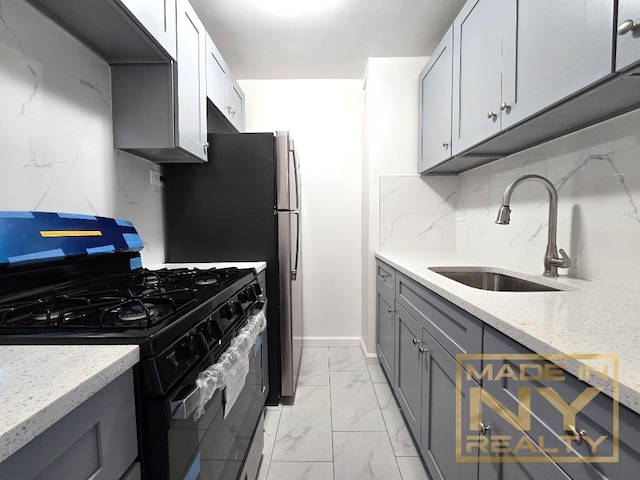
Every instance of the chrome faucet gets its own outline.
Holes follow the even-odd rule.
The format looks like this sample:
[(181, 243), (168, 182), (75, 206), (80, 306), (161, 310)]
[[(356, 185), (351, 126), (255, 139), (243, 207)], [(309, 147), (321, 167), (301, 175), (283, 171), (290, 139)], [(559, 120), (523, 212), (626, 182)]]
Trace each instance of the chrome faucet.
[(558, 196), (557, 191), (552, 183), (544, 177), (532, 174), (528, 174), (520, 177), (511, 182), (507, 187), (504, 194), (502, 205), (499, 210), (495, 224), (506, 225), (510, 223), (510, 203), (513, 192), (517, 186), (526, 181), (532, 180), (542, 183), (548, 191), (550, 197), (548, 231), (548, 242), (544, 258), (544, 276), (558, 277), (558, 268), (569, 268), (571, 265), (571, 260), (563, 249), (559, 250), (561, 256), (559, 256), (556, 243), (557, 231), (557, 214)]

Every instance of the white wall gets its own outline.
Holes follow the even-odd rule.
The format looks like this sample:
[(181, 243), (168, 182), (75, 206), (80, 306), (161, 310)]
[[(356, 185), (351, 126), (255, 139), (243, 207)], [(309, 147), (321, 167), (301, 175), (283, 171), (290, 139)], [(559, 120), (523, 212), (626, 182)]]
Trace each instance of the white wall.
[(71, 212), (123, 218), (133, 222), (145, 242), (144, 261), (148, 263), (164, 261), (164, 251), (161, 190), (149, 184), (149, 169), (159, 170), (158, 166), (113, 149), (111, 101), (110, 66), (23, 1), (0, 0), (0, 210), (30, 210)]
[(362, 214), (361, 209), (361, 120), (363, 105), (361, 82), (356, 80), (244, 80), (239, 82), (246, 96), (246, 131), (264, 131), (289, 130), (295, 143), (301, 166), (303, 218), (302, 222), (304, 278), (303, 286), (304, 334), (306, 342), (337, 343), (345, 339), (357, 340), (360, 336), (360, 310), (361, 274), (360, 255)]
[(408, 57), (406, 58), (369, 58), (364, 78), (366, 102), (363, 120), (362, 214), (363, 218), (362, 233), (362, 268), (361, 275), (363, 284), (361, 293), (362, 311), (361, 329), (364, 348), (368, 355), (375, 353), (375, 262), (374, 253), (379, 249), (379, 183), (381, 175), (396, 174), (415, 174), (417, 167), (418, 130), (418, 75), (427, 62), (429, 57)]

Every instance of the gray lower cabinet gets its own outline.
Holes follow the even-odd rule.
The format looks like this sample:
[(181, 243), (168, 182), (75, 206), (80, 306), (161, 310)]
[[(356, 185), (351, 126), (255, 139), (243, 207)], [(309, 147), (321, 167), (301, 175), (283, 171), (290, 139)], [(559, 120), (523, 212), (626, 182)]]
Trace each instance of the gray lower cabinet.
[(622, 71), (640, 62), (640, 3), (636, 0), (618, 0), (618, 27), (616, 39), (616, 71)]
[(421, 173), (451, 157), (452, 100), (453, 64), (453, 28), (450, 28), (436, 49), (419, 77), (419, 142), (418, 171)]
[(388, 303), (383, 295), (378, 292), (377, 297), (376, 315), (377, 321), (377, 331), (376, 335), (377, 339), (376, 351), (381, 365), (391, 383), (394, 384), (394, 368), (395, 364), (394, 360), (395, 350), (395, 314), (392, 306), (394, 302)]
[(133, 384), (133, 371), (129, 370), (79, 406), (0, 464), (0, 478), (16, 480), (118, 480), (122, 478), (129, 480), (136, 480), (140, 478), (139, 466), (134, 463), (138, 454), (135, 403)]

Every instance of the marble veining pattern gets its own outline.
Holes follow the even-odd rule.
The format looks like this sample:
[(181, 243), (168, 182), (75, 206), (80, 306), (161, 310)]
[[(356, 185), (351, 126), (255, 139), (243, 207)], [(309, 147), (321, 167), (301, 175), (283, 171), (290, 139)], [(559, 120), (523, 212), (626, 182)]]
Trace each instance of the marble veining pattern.
[(356, 372), (331, 371), (331, 400), (333, 431), (385, 431), (385, 427), (370, 377), (368, 372)]
[(270, 468), (267, 480), (333, 480), (333, 462), (272, 462)]
[(0, 462), (66, 415), (139, 361), (139, 351), (137, 346), (131, 345), (89, 346), (60, 346), (38, 345), (36, 346), (0, 346), (0, 403), (2, 407), (2, 416), (0, 416)]
[(367, 367), (359, 347), (329, 347), (329, 367), (331, 371), (367, 371)]
[(402, 480), (387, 434), (383, 432), (336, 432), (333, 434), (335, 455), (335, 480), (350, 480), (354, 479), (365, 480)]
[(387, 383), (387, 379), (382, 368), (378, 363), (373, 365), (367, 365), (371, 379), (372, 383)]
[(331, 419), (329, 386), (297, 386), (295, 405), (283, 406), (274, 449), (272, 456), (272, 461), (333, 461), (331, 446)]
[(417, 175), (380, 175), (379, 244), (381, 250), (440, 250), (455, 247), (455, 230), (454, 215), (456, 207), (456, 181), (454, 177), (423, 178)]
[(401, 413), (400, 408), (395, 399), (388, 383), (374, 383), (374, 387), (377, 398), (384, 420), (394, 452), (397, 457), (418, 456), (418, 452)]
[(329, 385), (329, 351), (328, 347), (305, 347), (302, 353), (301, 364), (298, 379), (298, 385)]
[(0, 178), (0, 203), (2, 210), (25, 210), (58, 211), (124, 218), (133, 222), (144, 241), (143, 260), (159, 262), (164, 259), (164, 250), (162, 208), (163, 190), (149, 183), (149, 170), (162, 171), (160, 166), (126, 153), (114, 150), (111, 103), (111, 72), (108, 64), (24, 1), (0, 0), (0, 143), (2, 174)]

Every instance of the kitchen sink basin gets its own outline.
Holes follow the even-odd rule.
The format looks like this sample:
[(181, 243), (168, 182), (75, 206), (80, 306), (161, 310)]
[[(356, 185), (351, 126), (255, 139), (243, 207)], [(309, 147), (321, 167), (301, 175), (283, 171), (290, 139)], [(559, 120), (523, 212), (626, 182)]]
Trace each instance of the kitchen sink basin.
[(562, 290), (547, 285), (534, 282), (495, 272), (470, 269), (462, 269), (447, 267), (430, 267), (429, 270), (470, 287), (489, 291), (506, 292), (537, 292), (560, 291)]

